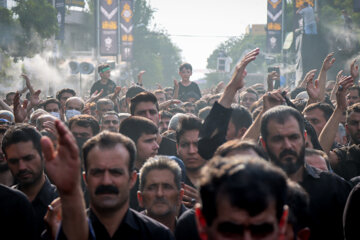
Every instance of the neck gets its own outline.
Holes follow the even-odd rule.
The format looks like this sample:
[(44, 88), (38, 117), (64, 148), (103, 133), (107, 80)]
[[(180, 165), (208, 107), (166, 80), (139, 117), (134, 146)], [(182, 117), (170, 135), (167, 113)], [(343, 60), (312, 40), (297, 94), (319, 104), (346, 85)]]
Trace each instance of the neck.
[(175, 213), (170, 213), (164, 216), (155, 216), (151, 215), (148, 211), (146, 211), (146, 215), (156, 220), (166, 226), (173, 232), (175, 231), (176, 217)]
[(104, 78), (101, 78), (101, 82), (103, 83), (107, 83), (108, 79)]
[(200, 168), (196, 170), (192, 170), (186, 169), (186, 174), (187, 176), (193, 184), (194, 185), (196, 186), (201, 176), (201, 168)]
[(45, 176), (43, 173), (39, 180), (34, 183), (30, 185), (19, 185), (19, 190), (21, 190), (28, 198), (31, 203), (36, 197), (39, 192), (43, 186), (43, 185), (45, 182)]
[(137, 171), (139, 171), (145, 162), (147, 160), (144, 160), (136, 159), (135, 164), (135, 166), (134, 166)]
[(106, 212), (98, 211), (94, 208), (95, 207), (90, 206), (95, 215), (97, 216), (100, 221), (104, 226), (111, 237), (113, 237), (113, 236), (121, 223), (126, 213), (129, 208), (129, 203), (127, 200), (127, 203), (123, 205), (120, 209), (113, 211)]
[(301, 166), (294, 174), (290, 175), (289, 176), (290, 179), (298, 183), (302, 182), (303, 178), (304, 166)]

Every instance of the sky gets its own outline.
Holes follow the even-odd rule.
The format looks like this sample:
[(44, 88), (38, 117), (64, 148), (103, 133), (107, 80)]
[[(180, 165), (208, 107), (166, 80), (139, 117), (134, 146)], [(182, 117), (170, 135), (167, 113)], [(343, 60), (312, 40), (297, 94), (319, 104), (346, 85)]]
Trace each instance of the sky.
[[(179, 47), (182, 51), (182, 60), (191, 63), (193, 67), (193, 75), (192, 80), (202, 77), (207, 64), (207, 59), (211, 54), (219, 45), (227, 40), (229, 36), (240, 36), (244, 34), (246, 27), (250, 24), (265, 24), (267, 20), (267, 0), (184, 0), (180, 1), (168, 0), (147, 0), (151, 7), (155, 10), (153, 24), (159, 29), (165, 29), (168, 33), (173, 43)], [(186, 37), (182, 35), (191, 36), (193, 37)]]

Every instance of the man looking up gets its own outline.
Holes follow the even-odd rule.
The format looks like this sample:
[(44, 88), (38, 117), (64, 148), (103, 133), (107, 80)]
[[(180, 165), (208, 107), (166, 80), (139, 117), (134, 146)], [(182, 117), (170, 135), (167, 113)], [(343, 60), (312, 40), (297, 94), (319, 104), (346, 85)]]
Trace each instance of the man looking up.
[(174, 231), (177, 217), (178, 217), (184, 191), (181, 187), (181, 170), (177, 163), (166, 157), (159, 156), (158, 158), (150, 158), (143, 166), (140, 170), (140, 182), (138, 194), (139, 205), (145, 209), (144, 213), (148, 216), (160, 222), (166, 226), (172, 231)]
[(101, 90), (103, 91), (100, 97), (105, 97), (115, 91), (116, 85), (111, 79), (110, 81), (111, 70), (110, 65), (106, 64), (102, 64), (98, 66), (98, 72), (100, 76), (101, 79), (95, 82), (92, 86), (90, 92), (90, 97), (96, 90), (99, 94)]
[(33, 207), (35, 214), (36, 222), (37, 226), (36, 233), (39, 238), (42, 232), (45, 228), (45, 223), (43, 219), (46, 213), (48, 206), (54, 199), (58, 197), (56, 187), (51, 184), (44, 172), (44, 162), (42, 149), (40, 144), (41, 134), (33, 127), (27, 124), (20, 124), (10, 128), (4, 135), (2, 143), (2, 149), (11, 172), (18, 184), (13, 187), (23, 192), (27, 196)]
[(343, 239), (342, 220), (342, 216), (346, 200), (351, 188), (349, 184), (341, 178), (335, 175), (324, 172), (320, 172), (305, 163), (305, 143), (306, 133), (304, 129), (304, 123), (302, 115), (296, 110), (290, 107), (284, 106), (277, 106), (264, 113), (261, 122), (261, 141), (269, 156), (271, 161), (277, 166), (281, 167), (286, 172), (290, 179), (298, 183), (309, 193), (310, 201), (310, 208), (311, 220), (310, 224), (311, 234), (311, 239)]

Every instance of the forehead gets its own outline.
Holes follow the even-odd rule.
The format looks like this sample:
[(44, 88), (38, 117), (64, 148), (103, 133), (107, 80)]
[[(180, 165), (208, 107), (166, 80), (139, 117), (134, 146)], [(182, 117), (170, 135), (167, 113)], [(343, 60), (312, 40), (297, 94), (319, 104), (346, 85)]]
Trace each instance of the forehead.
[(103, 168), (101, 169), (108, 168), (128, 168), (130, 157), (129, 153), (123, 144), (116, 144), (114, 147), (110, 148), (101, 148), (97, 145), (90, 150), (87, 156), (87, 161), (88, 169), (95, 168)]
[(310, 110), (305, 112), (304, 115), (305, 118), (325, 118), (324, 113), (321, 109), (317, 108)]
[(179, 139), (180, 142), (188, 141), (189, 142), (197, 142), (198, 140), (199, 132), (200, 131), (195, 129), (193, 130), (189, 130), (184, 132)]
[(175, 185), (175, 179), (174, 181), (175, 175), (168, 169), (154, 169), (149, 171), (146, 177), (146, 182), (145, 186), (156, 183), (167, 183), (173, 185)]
[(284, 136), (293, 134), (297, 133), (298, 134), (302, 134), (300, 130), (300, 129), (299, 125), (297, 121), (293, 116), (289, 116), (283, 123), (279, 122), (275, 119), (273, 119), (269, 120), (267, 128), (269, 137), (273, 136), (280, 135)]
[(109, 103), (102, 103), (100, 104), (99, 105), (99, 109), (106, 109), (104, 108), (108, 109), (112, 109), (112, 105)]
[(69, 106), (81, 106), (82, 104), (82, 102), (78, 99), (72, 99), (68, 101), (66, 105)]
[(244, 92), (241, 96), (243, 98), (247, 97), (247, 98), (251, 97), (252, 98), (256, 98), (256, 94), (248, 92)]
[(45, 108), (59, 108), (58, 104), (56, 103), (48, 103)]
[(68, 92), (65, 92), (61, 94), (61, 98), (66, 98), (64, 97), (68, 98), (74, 96), (72, 93)]
[(140, 102), (136, 105), (135, 110), (135, 112), (150, 110), (154, 110), (158, 111), (157, 110), (155, 103), (149, 101), (147, 102)]
[(103, 120), (116, 120), (120, 119), (116, 116), (112, 114), (110, 115), (105, 115), (103, 118)]
[(11, 158), (15, 156), (18, 156), (26, 154), (37, 153), (37, 150), (36, 150), (32, 141), (28, 141), (24, 142), (20, 142), (9, 145), (5, 150), (6, 153), (9, 158)]
[(348, 95), (354, 95), (358, 96), (359, 95), (359, 91), (356, 89), (350, 89), (348, 93)]
[(360, 120), (360, 113), (358, 112), (353, 112), (348, 115), (348, 120)]
[(226, 222), (230, 222), (234, 224), (243, 225), (258, 224), (265, 223), (277, 223), (275, 201), (270, 202), (266, 209), (255, 216), (250, 216), (247, 210), (239, 208), (230, 204), (228, 197), (223, 197), (218, 197), (217, 204), (217, 217), (215, 220), (216, 223)]
[(142, 133), (138, 140), (138, 141), (141, 140), (145, 140), (150, 139), (157, 138), (157, 134), (150, 134)]

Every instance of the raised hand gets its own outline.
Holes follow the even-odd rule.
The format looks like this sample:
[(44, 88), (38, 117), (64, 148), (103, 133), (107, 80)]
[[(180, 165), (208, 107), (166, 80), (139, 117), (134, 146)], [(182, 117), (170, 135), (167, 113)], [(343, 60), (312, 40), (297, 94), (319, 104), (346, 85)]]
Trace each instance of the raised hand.
[(28, 100), (24, 100), (22, 105), (21, 106), (20, 100), (20, 96), (19, 92), (16, 92), (14, 99), (13, 106), (13, 111), (16, 123), (23, 123), (26, 118), (28, 111), (27, 113)]
[(342, 76), (340, 80), (338, 89), (336, 93), (337, 108), (339, 108), (343, 111), (345, 111), (347, 107), (347, 101), (346, 99), (347, 91), (353, 84), (353, 78), (350, 76)]
[(284, 97), (282, 95), (282, 91), (281, 89), (277, 89), (277, 90), (271, 92), (267, 92), (267, 93), (263, 95), (263, 105), (264, 111), (266, 111), (273, 107), (283, 104), (285, 101)]
[(328, 71), (333, 65), (335, 61), (335, 58), (333, 58), (334, 54), (333, 52), (329, 54), (325, 57), (325, 58), (323, 62), (323, 64), (322, 69), (326, 71)]
[[(350, 69), (351, 75), (354, 81), (357, 81), (359, 76), (359, 67), (357, 63), (355, 62), (357, 62), (356, 58), (351, 64)], [(358, 82), (354, 83), (357, 84), (357, 83)]]
[(47, 173), (52, 181), (56, 186), (60, 194), (69, 195), (76, 191), (80, 188), (80, 164), (79, 151), (74, 137), (68, 128), (59, 120), (55, 120), (55, 125), (58, 135), (58, 143), (56, 151), (54, 149), (51, 140), (47, 137), (41, 137), (41, 143), (42, 149), (45, 157), (46, 169)]
[(310, 73), (311, 71), (306, 75), (305, 80), (306, 78), (306, 90), (309, 96), (309, 98), (313, 100), (314, 101), (319, 101), (320, 95), (319, 81), (320, 80), (316, 79), (313, 85), (313, 80), (316, 72)]
[(174, 89), (178, 89), (179, 88), (179, 84), (177, 80), (176, 79), (172, 80), (174, 81)]
[(144, 73), (147, 72), (143, 70), (139, 72), (137, 76), (138, 78), (138, 82), (141, 86), (143, 83), (143, 78), (142, 78)]

